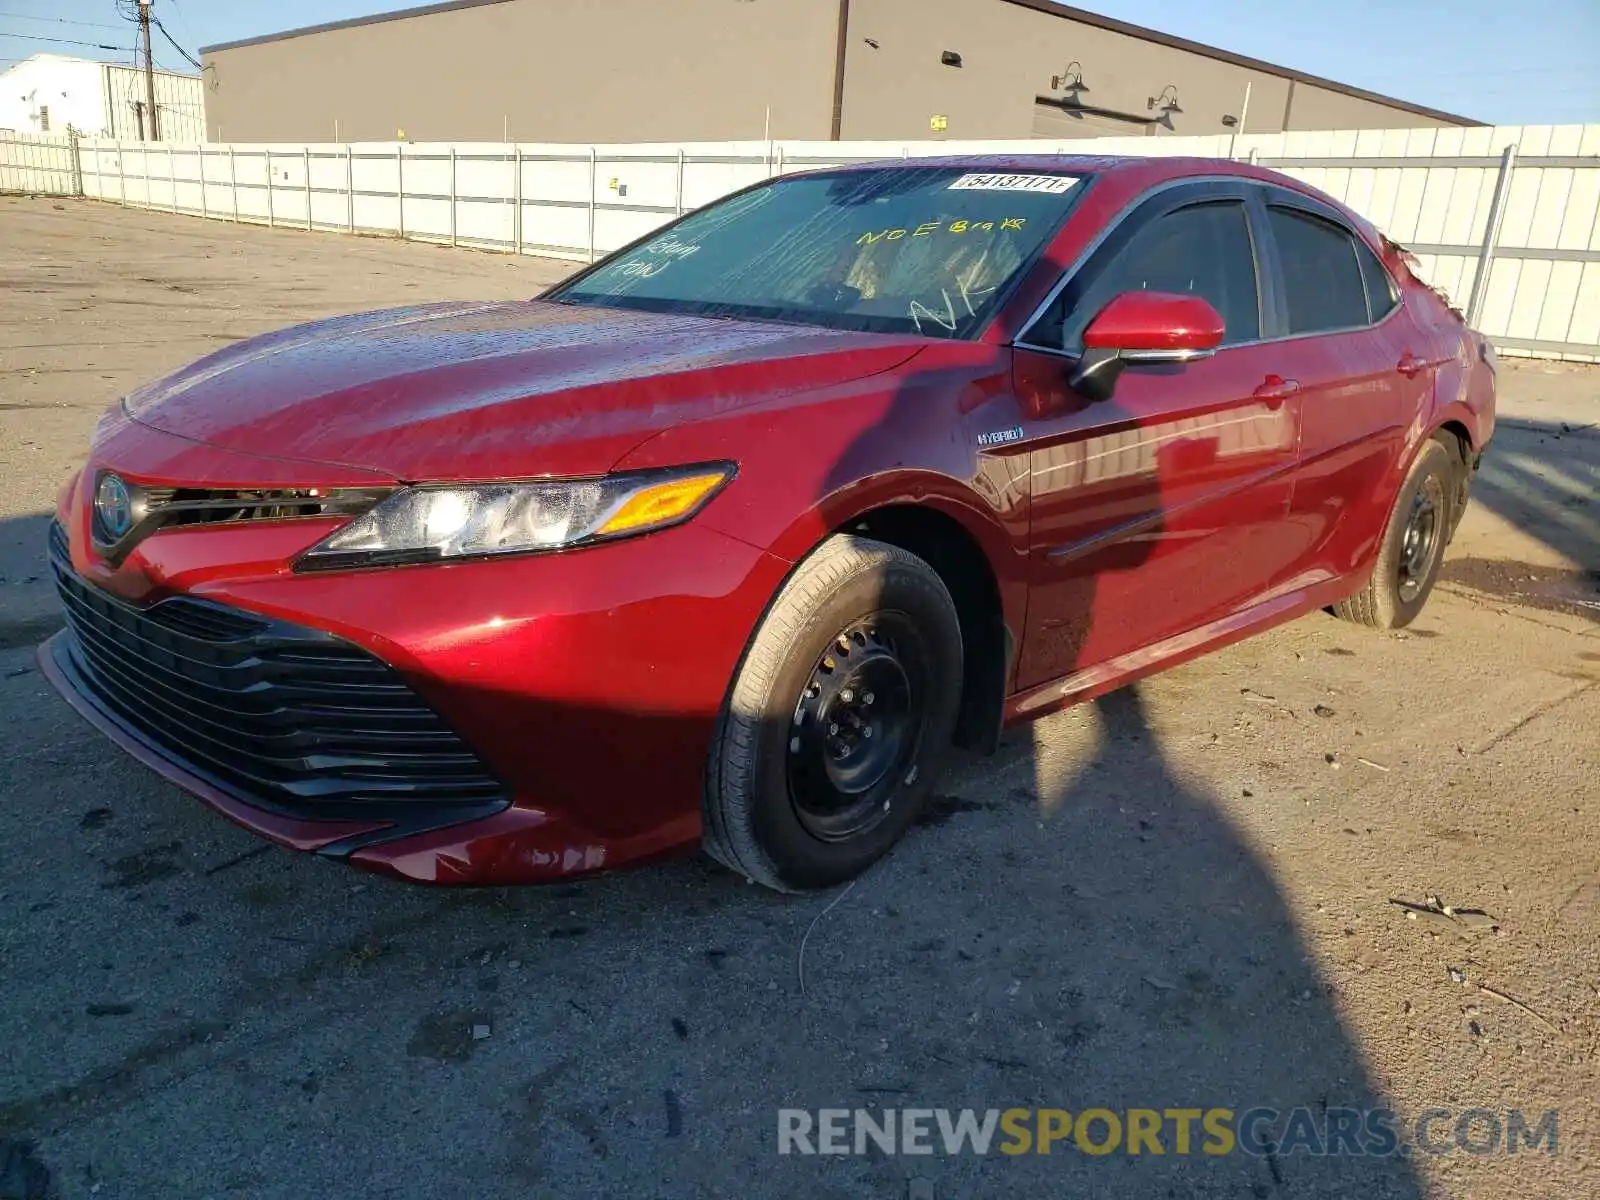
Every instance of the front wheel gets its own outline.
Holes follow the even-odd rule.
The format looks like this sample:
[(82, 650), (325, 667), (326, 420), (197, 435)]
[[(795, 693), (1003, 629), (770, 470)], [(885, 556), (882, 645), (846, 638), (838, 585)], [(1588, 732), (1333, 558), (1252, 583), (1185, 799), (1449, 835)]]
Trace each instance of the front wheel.
[(1435, 582), (1453, 526), (1460, 462), (1440, 441), (1432, 440), (1424, 447), (1411, 468), (1390, 515), (1372, 575), (1362, 591), (1335, 605), (1335, 613), (1345, 619), (1382, 629), (1396, 629), (1410, 624), (1422, 609)]
[(950, 742), (960, 697), (963, 650), (955, 605), (938, 574), (922, 559), (896, 546), (841, 534), (825, 542), (790, 577), (752, 639), (719, 719), (708, 763), (704, 805), (704, 847), (712, 857), (754, 881), (785, 892), (824, 888), (852, 878), (884, 854), (913, 823)]

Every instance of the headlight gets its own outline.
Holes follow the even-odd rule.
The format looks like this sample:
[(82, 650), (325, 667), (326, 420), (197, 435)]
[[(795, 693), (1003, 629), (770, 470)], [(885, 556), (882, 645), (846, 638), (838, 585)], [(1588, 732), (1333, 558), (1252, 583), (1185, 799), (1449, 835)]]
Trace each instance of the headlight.
[(418, 486), (400, 490), (305, 552), (296, 564), (300, 570), (422, 562), (560, 549), (660, 529), (690, 519), (734, 474), (733, 464), (720, 463), (665, 470), (622, 473), (594, 479), (452, 486)]

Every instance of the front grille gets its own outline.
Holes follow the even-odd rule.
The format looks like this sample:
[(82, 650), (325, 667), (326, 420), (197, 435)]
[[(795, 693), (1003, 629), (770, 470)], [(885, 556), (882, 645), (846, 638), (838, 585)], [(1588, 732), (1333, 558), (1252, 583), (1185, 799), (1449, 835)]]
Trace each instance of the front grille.
[(422, 809), (496, 810), (508, 803), (503, 786), (469, 747), (387, 664), (357, 646), (330, 634), (191, 597), (172, 597), (147, 608), (136, 607), (88, 583), (72, 570), (65, 531), (55, 522), (50, 533), (50, 556), (68, 625), (70, 666), (91, 699), (139, 738), (203, 777), (251, 804), (304, 817), (408, 819)]
[[(219, 489), (155, 487), (121, 481), (127, 496), (128, 525), (106, 525), (107, 516), (97, 502), (92, 522), (93, 540), (110, 561), (117, 564), (140, 542), (162, 528), (264, 520), (280, 521), (301, 518), (352, 517), (365, 513), (394, 490), (390, 488)], [(96, 481), (97, 498), (101, 484), (113, 473), (103, 472)]]
[(392, 489), (199, 489), (195, 488), (147, 489), (143, 490), (149, 512), (159, 514), (160, 526), (221, 523), (263, 519), (280, 520), (304, 517), (353, 516), (368, 510)]

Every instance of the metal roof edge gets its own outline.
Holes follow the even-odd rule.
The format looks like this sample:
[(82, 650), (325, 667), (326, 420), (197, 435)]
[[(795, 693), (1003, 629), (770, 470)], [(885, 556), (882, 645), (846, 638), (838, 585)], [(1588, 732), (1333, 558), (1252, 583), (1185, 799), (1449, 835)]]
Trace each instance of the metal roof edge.
[(200, 47), (198, 53), (202, 55), (217, 52), (287, 40), (303, 36), (471, 8), (511, 2), (513, 0), (444, 0), (437, 3), (340, 20)]

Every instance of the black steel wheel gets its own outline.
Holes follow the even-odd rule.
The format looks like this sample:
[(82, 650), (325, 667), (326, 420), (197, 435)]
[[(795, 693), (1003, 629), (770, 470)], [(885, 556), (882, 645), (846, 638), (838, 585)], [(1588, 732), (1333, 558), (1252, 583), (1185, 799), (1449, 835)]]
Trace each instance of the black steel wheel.
[(1350, 621), (1390, 630), (1410, 624), (1421, 610), (1432, 590), (1454, 522), (1453, 499), (1459, 490), (1458, 473), (1464, 469), (1458, 454), (1438, 440), (1429, 440), (1419, 452), (1396, 496), (1371, 574), (1362, 590), (1335, 605), (1334, 613)]
[(789, 798), (804, 829), (822, 841), (843, 841), (862, 835), (886, 817), (920, 744), (929, 700), (921, 635), (898, 613), (882, 613), (846, 625), (818, 658), (794, 708), (786, 767)]
[(1403, 526), (1397, 568), (1397, 595), (1402, 602), (1413, 602), (1431, 581), (1438, 549), (1438, 543), (1445, 520), (1446, 501), (1444, 481), (1439, 475), (1428, 475), (1415, 492)]
[(927, 563), (899, 547), (847, 535), (836, 535), (797, 568), (756, 630), (723, 709), (707, 765), (704, 844), (708, 854), (755, 881), (787, 892), (827, 887), (853, 877), (883, 855), (913, 823), (953, 733), (961, 689), (963, 640), (957, 612), (943, 581)]

